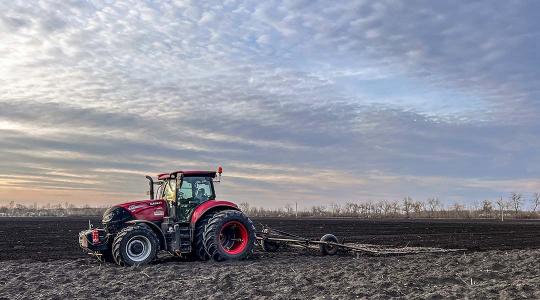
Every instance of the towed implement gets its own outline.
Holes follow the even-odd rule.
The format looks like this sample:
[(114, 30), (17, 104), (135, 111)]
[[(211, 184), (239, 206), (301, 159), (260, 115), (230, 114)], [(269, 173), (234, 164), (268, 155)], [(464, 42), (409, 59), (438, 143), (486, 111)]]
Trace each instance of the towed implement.
[(325, 234), (319, 240), (306, 238), (269, 227), (261, 224), (261, 230), (257, 232), (257, 239), (263, 250), (267, 252), (274, 252), (286, 246), (290, 246), (311, 249), (319, 250), (322, 255), (335, 255), (339, 251), (353, 253), (357, 255), (382, 256), (389, 256), (428, 253), (440, 253), (466, 251), (463, 249), (449, 249), (429, 247), (391, 247), (367, 244), (347, 243), (343, 240), (339, 241), (335, 235), (331, 234)]
[(252, 254), (256, 241), (255, 228), (251, 220), (233, 202), (217, 200), (213, 184), (221, 178), (222, 169), (220, 166), (217, 171), (177, 171), (158, 175), (155, 181), (152, 177), (146, 176), (149, 182), (149, 200), (136, 201), (115, 205), (104, 212), (102, 223), (103, 227), (90, 228), (79, 233), (79, 244), (86, 251), (102, 260), (112, 262), (124, 266), (136, 266), (152, 262), (160, 251), (165, 251), (177, 256), (191, 256), (201, 260), (212, 259), (216, 261), (245, 259)]

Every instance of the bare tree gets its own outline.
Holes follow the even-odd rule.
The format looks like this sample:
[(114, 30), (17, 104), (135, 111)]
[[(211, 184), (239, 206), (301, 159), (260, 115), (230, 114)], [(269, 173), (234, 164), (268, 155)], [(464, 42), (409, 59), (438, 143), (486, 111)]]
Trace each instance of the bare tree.
[(400, 205), (398, 201), (394, 201), (391, 203), (392, 209), (392, 213), (397, 216), (399, 214), (400, 210)]
[(358, 216), (358, 214), (360, 210), (360, 208), (358, 204), (354, 203), (353, 202), (352, 208), (352, 212), (353, 216)]
[(294, 215), (293, 214), (293, 208), (291, 204), (287, 203), (285, 206), (285, 211), (288, 216)]
[(470, 212), (472, 216), (478, 215), (480, 211), (481, 206), (479, 201), (477, 200), (473, 200), (470, 206)]
[(370, 201), (368, 201), (365, 205), (365, 212), (367, 217), (372, 217), (374, 214), (374, 206), (372, 202)]
[(243, 202), (239, 204), (240, 207), (242, 211), (246, 213), (246, 214), (250, 214), (250, 207), (249, 203), (245, 202)]
[(498, 207), (499, 208), (501, 221), (504, 221), (504, 210), (506, 206), (506, 202), (504, 201), (502, 197), (499, 197), (501, 198), (497, 200), (496, 203)]
[(382, 207), (385, 218), (386, 217), (389, 215), (392, 209), (392, 204), (387, 201), (383, 201), (382, 203)]
[(428, 209), (429, 207), (430, 216), (433, 217), (434, 213), (439, 209), (440, 205), (439, 199), (435, 197), (431, 197), (433, 198), (428, 198), (427, 201)]
[(343, 213), (347, 216), (351, 216), (353, 215), (354, 207), (355, 204), (350, 202), (346, 202), (348, 203), (345, 203), (343, 209)]
[(377, 201), (373, 206), (375, 215), (378, 217), (381, 217), (383, 215), (384, 207), (384, 202), (380, 201)]
[(425, 210), (425, 206), (424, 202), (420, 201), (416, 201), (412, 203), (412, 208), (415, 214), (416, 217), (421, 216), (421, 213)]
[(491, 216), (491, 215), (493, 208), (492, 202), (489, 200), (484, 200), (482, 203), (482, 212), (484, 215)]
[(515, 192), (511, 194), (511, 199), (516, 216), (518, 214), (521, 206), (523, 202), (523, 198), (521, 194), (519, 193), (515, 193)]
[(454, 202), (453, 206), (452, 204), (452, 209), (455, 213), (456, 217), (460, 217), (464, 209), (465, 209), (464, 205), (461, 204), (457, 202)]
[(335, 216), (339, 215), (341, 211), (341, 207), (340, 205), (336, 203), (332, 203), (331, 205), (330, 203), (330, 207), (332, 211), (333, 212), (331, 212), (333, 216)]
[(358, 205), (359, 209), (359, 213), (360, 213), (362, 217), (366, 217), (369, 213), (369, 206), (370, 205), (366, 204), (363, 203)]
[(318, 206), (314, 206), (311, 208), (313, 216), (323, 216), (326, 212), (326, 206), (322, 205)]
[(537, 192), (533, 194), (532, 203), (533, 201), (533, 212), (536, 212), (537, 207), (540, 205), (540, 193)]
[(407, 218), (411, 217), (410, 216), (410, 214), (412, 207), (413, 201), (411, 197), (408, 196), (403, 199), (403, 209)]

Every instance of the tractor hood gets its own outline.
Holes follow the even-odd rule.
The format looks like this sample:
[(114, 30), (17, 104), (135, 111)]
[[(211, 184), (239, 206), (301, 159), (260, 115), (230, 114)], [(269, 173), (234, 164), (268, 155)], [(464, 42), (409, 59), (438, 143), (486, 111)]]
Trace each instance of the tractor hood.
[(114, 233), (121, 229), (127, 221), (134, 220), (145, 220), (153, 222), (160, 222), (167, 214), (166, 204), (164, 200), (140, 200), (142, 201), (137, 201), (119, 204), (111, 207), (104, 212), (102, 223), (109, 233)]
[(156, 200), (143, 200), (124, 203), (115, 206), (121, 208), (128, 212), (132, 215), (133, 219), (144, 220), (155, 222), (163, 221), (162, 220), (167, 214), (167, 206), (165, 200), (160, 199)]

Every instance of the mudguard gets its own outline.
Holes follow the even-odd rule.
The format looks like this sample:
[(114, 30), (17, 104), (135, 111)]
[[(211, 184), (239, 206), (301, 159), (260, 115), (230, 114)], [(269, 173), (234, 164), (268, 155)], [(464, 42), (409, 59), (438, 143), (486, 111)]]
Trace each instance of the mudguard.
[(218, 200), (211, 200), (203, 203), (197, 207), (195, 209), (192, 214), (190, 222), (191, 226), (195, 226), (195, 225), (200, 218), (208, 212), (213, 211), (224, 210), (228, 209), (235, 210), (240, 210), (237, 205), (233, 203), (228, 201)]

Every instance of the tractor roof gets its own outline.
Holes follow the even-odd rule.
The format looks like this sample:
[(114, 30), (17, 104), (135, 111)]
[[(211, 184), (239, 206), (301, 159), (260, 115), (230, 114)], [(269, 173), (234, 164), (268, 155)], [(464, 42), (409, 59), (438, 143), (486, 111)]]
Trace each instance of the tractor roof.
[(170, 178), (171, 175), (175, 174), (175, 175), (180, 173), (184, 175), (185, 176), (199, 176), (210, 177), (214, 178), (216, 175), (216, 171), (206, 171), (188, 170), (184, 171), (182, 170), (178, 170), (180, 171), (176, 171), (169, 173), (163, 173), (158, 175), (158, 179), (160, 180), (164, 180)]

